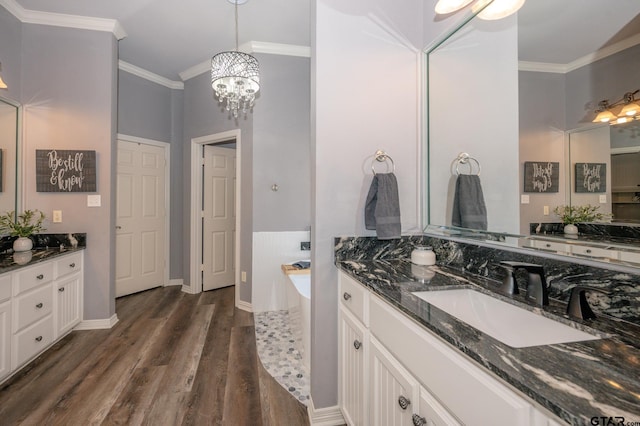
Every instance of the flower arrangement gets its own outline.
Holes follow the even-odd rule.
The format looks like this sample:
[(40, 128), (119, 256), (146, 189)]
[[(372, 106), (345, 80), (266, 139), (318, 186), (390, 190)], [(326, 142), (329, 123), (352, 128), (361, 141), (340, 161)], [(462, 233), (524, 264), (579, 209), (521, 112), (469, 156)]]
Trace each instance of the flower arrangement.
[(7, 212), (0, 216), (0, 231), (3, 232), (7, 231), (12, 236), (23, 237), (27, 237), (45, 230), (43, 223), (45, 216), (42, 212), (36, 209), (37, 210), (26, 210), (16, 216), (14, 211)]
[(597, 212), (600, 206), (595, 206), (589, 204), (581, 206), (572, 206), (564, 205), (558, 206), (554, 209), (554, 213), (559, 216), (564, 224), (572, 224), (599, 221), (607, 221), (613, 218), (611, 214)]

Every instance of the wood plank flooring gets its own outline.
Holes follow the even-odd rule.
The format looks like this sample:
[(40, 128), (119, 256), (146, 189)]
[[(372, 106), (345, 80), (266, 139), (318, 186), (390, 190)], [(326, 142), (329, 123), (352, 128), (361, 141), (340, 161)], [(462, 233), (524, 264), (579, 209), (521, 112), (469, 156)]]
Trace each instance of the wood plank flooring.
[(279, 385), (262, 367), (256, 352), (253, 315), (234, 308), (234, 287), (194, 295), (184, 294), (178, 286), (155, 289), (117, 299), (116, 309), (120, 322), (110, 330), (74, 331), (59, 342), (0, 387), (0, 425), (222, 425), (305, 426), (309, 424), (305, 407)]

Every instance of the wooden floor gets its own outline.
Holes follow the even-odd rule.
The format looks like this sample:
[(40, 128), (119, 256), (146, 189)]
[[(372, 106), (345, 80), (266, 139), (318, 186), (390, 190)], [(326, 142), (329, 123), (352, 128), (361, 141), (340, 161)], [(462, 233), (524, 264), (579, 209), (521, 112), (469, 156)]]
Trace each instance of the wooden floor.
[(287, 392), (264, 370), (257, 357), (252, 314), (234, 308), (234, 287), (193, 295), (182, 293), (179, 286), (156, 289), (117, 299), (116, 310), (120, 322), (110, 330), (74, 331), (0, 387), (0, 425), (265, 425), (308, 425), (306, 408)]

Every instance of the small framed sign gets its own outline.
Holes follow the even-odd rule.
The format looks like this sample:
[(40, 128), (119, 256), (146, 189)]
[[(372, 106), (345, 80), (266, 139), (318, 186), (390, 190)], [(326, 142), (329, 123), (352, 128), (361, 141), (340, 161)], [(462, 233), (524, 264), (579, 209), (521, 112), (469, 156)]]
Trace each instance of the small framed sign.
[(524, 162), (524, 192), (553, 193), (559, 192), (559, 162)]
[(575, 193), (601, 193), (606, 192), (606, 163), (575, 163)]
[(84, 150), (36, 150), (36, 192), (96, 192), (96, 152)]

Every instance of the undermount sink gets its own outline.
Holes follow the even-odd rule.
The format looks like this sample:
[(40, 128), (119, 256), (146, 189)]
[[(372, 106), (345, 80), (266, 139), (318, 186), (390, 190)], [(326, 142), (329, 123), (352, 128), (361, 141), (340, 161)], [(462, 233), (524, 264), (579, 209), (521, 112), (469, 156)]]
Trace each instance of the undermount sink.
[(452, 289), (448, 290), (414, 292), (412, 294), (486, 334), (512, 347), (517, 348), (592, 340), (598, 340), (600, 337), (571, 327), (562, 323), (508, 303), (483, 293), (470, 289)]

